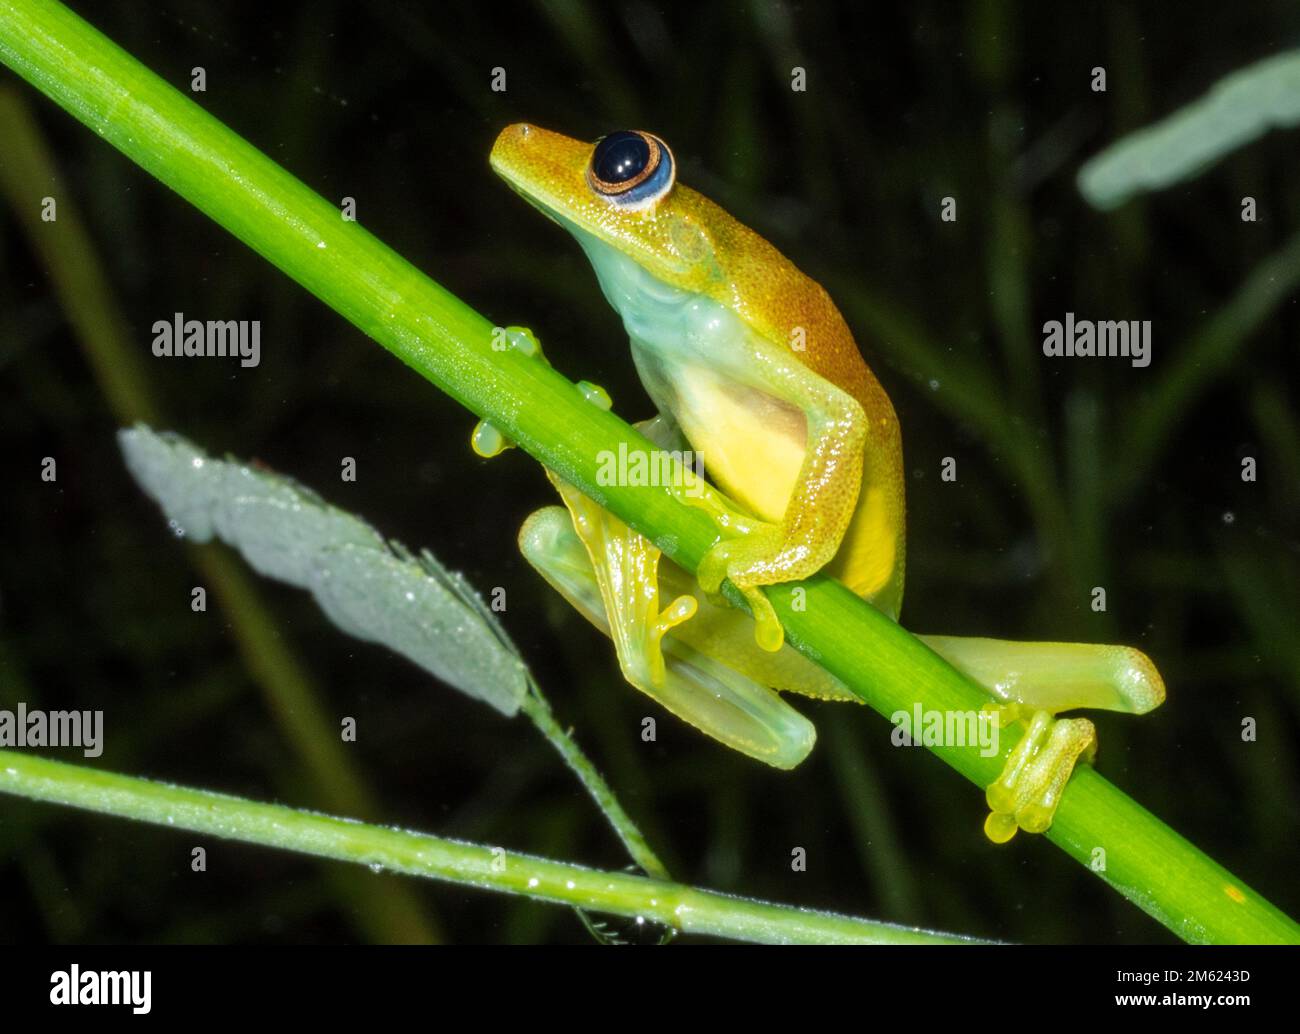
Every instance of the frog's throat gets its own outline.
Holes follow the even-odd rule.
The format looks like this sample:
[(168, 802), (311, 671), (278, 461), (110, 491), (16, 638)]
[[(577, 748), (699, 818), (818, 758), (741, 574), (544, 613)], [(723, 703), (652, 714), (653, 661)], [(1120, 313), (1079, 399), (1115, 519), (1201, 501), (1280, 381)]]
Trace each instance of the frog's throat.
[(629, 336), (635, 341), (652, 342), (659, 345), (670, 344), (662, 339), (668, 329), (678, 330), (684, 309), (693, 303), (717, 310), (716, 317), (735, 320), (734, 316), (705, 296), (675, 287), (653, 274), (628, 254), (560, 215), (557, 220), (577, 241), (590, 261), (606, 300), (622, 318)]
[(803, 421), (790, 421), (787, 407), (776, 401), (761, 402), (757, 392), (743, 387), (736, 371), (764, 348), (758, 332), (728, 307), (708, 296), (666, 282), (621, 249), (576, 226), (568, 227), (590, 260), (608, 302), (622, 318), (640, 379), (658, 410), (676, 422), (694, 455), (706, 465), (710, 479), (754, 516), (770, 522), (781, 521), (803, 462)]

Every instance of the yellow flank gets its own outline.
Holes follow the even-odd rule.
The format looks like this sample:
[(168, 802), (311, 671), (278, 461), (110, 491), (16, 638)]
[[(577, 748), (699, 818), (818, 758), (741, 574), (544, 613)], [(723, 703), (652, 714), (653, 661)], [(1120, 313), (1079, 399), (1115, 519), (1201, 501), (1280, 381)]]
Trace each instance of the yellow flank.
[(773, 522), (781, 521), (804, 460), (805, 418), (800, 410), (763, 393), (739, 386), (704, 367), (696, 367), (679, 380), (679, 421), (692, 446), (708, 459), (709, 472), (720, 487), (757, 517)]
[(902, 553), (901, 508), (895, 509), (896, 502), (889, 492), (869, 482), (868, 473), (854, 515), (839, 551), (828, 568), (828, 573), (842, 581), (858, 595), (872, 601), (878, 608), (896, 620), (901, 607), (904, 569)]

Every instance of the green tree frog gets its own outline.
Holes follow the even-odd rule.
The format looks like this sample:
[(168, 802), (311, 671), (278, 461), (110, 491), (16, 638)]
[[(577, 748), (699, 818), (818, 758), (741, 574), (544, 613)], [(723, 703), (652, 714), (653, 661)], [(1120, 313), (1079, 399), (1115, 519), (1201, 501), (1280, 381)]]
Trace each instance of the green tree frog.
[[(789, 646), (762, 587), (826, 571), (896, 621), (902, 600), (904, 564), (904, 482), (900, 428), (892, 406), (826, 291), (792, 265), (772, 245), (695, 191), (677, 183), (674, 156), (664, 140), (643, 131), (616, 131), (591, 145), (526, 123), (502, 131), (491, 152), (490, 165), (512, 188), (576, 239), (593, 266), (604, 295), (624, 321), (637, 371), (659, 414), (638, 427), (666, 451), (688, 449), (701, 456), (713, 487), (686, 500), (711, 512), (721, 534), (693, 577), (616, 517), (550, 473), (565, 505), (533, 513), (520, 531), (520, 549), (538, 572), (613, 640), (624, 677), (675, 714), (734, 749), (780, 768), (794, 767), (812, 748), (816, 731), (777, 691), (856, 701), (848, 688)], [(1020, 723), (1025, 731), (987, 795), (990, 812), (984, 830), (995, 842), (1047, 828), (1077, 760), (1095, 751), (1094, 725), (1085, 718), (1056, 718), (1063, 711), (1089, 707), (1144, 714), (1164, 700), (1164, 683), (1146, 655), (1128, 647), (923, 636), (929, 646), (988, 690), (999, 724)], [(754, 619), (728, 606), (718, 593), (725, 578), (745, 595)], [(484, 455), (496, 451), (491, 428), (481, 424), (474, 441)]]

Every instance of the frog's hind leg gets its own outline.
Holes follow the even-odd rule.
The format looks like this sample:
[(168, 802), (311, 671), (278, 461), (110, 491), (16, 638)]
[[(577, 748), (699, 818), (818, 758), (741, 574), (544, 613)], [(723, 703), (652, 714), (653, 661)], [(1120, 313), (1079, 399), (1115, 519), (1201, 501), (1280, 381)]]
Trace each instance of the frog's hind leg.
[(681, 718), (730, 747), (779, 768), (793, 768), (810, 752), (816, 736), (812, 724), (770, 690), (669, 633), (675, 626), (691, 618), (699, 604), (693, 595), (676, 596), (664, 609), (660, 607), (658, 564), (669, 564), (652, 543), (572, 487), (553, 477), (568, 509), (549, 507), (532, 514), (520, 531), (520, 547), (527, 560), (581, 613), (613, 640), (623, 674), (630, 683)]
[(1066, 784), (1078, 760), (1091, 761), (1096, 749), (1095, 728), (1086, 718), (1056, 719), (1053, 715), (1082, 707), (1139, 714), (1148, 712), (1165, 700), (1165, 688), (1161, 676), (1145, 653), (1129, 647), (1093, 644), (1013, 642), (983, 638), (920, 636), (925, 643), (997, 698), (1001, 724), (1020, 721), (1026, 732), (1013, 749), (999, 778), (987, 788), (986, 796), (991, 812), (985, 824), (986, 835), (997, 843), (1008, 841), (1018, 829), (1041, 833), (1049, 827)]

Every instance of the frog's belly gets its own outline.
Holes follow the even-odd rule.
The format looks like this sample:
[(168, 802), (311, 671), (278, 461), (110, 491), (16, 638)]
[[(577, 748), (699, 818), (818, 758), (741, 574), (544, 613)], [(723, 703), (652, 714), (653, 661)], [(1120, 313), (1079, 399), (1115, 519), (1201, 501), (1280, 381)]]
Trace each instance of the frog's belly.
[(802, 411), (769, 395), (725, 379), (705, 367), (694, 366), (674, 379), (673, 415), (695, 451), (699, 452), (710, 477), (728, 494), (764, 520), (779, 522), (783, 517), (803, 463), (806, 439), (806, 423)]

